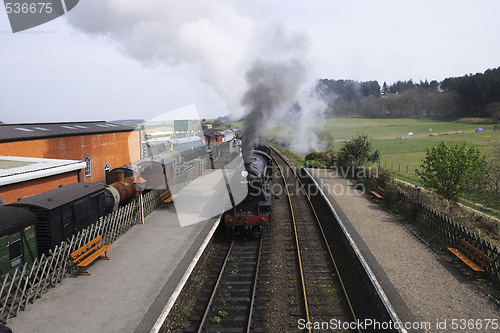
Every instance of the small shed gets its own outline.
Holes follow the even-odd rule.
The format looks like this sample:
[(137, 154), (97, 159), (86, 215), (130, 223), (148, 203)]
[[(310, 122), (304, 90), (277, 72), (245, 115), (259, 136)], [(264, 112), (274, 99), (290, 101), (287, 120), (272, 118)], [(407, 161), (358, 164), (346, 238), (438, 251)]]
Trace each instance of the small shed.
[(219, 131), (215, 132), (216, 141), (217, 143), (221, 143), (223, 142), (224, 134), (222, 131)]
[(206, 142), (208, 145), (217, 144), (217, 136), (215, 134), (207, 132), (204, 132), (204, 134)]

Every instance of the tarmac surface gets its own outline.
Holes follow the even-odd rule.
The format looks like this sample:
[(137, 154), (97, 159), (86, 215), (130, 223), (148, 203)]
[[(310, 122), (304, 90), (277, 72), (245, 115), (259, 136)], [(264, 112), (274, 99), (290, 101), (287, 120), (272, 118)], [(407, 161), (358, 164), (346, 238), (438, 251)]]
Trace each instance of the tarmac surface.
[(53, 333), (90, 332), (103, 333), (150, 332), (178, 284), (207, 236), (218, 220), (214, 218), (194, 224), (181, 227), (174, 206), (171, 204), (172, 209), (157, 209), (146, 217), (144, 224), (136, 225), (114, 242), (108, 252), (109, 260), (97, 260), (89, 268), (90, 276), (71, 275), (34, 302), (26, 307), (25, 311), (20, 311), (17, 317), (11, 318), (7, 324), (15, 333), (49, 332)]

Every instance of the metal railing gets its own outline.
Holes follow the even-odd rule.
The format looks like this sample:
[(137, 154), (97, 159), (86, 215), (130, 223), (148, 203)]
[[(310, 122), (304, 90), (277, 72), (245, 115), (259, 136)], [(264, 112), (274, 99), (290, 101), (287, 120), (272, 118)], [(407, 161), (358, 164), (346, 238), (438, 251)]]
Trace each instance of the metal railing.
[(408, 222), (416, 225), (422, 232), (431, 237), (439, 237), (446, 246), (453, 247), (457, 247), (461, 239), (465, 240), (494, 260), (487, 271), (489, 276), (498, 283), (500, 283), (500, 249), (494, 244), (476, 232), (469, 229), (463, 225), (454, 221), (440, 212), (424, 204), (415, 198), (415, 196), (399, 190), (399, 198), (406, 213)]
[[(28, 303), (32, 303), (58, 284), (77, 269), (70, 259), (71, 253), (97, 236), (101, 236), (105, 244), (110, 244), (140, 222), (140, 207), (137, 199), (125, 206), (119, 207), (118, 209), (102, 218), (92, 225), (76, 234), (71, 238), (57, 246), (47, 254), (43, 254), (32, 263), (27, 263), (4, 275), (1, 280), (0, 297), (0, 323), (7, 323), (8, 319), (17, 316), (19, 312), (25, 309)], [(161, 202), (159, 197), (160, 191), (151, 191), (143, 195), (143, 207), (145, 216), (160, 206)]]

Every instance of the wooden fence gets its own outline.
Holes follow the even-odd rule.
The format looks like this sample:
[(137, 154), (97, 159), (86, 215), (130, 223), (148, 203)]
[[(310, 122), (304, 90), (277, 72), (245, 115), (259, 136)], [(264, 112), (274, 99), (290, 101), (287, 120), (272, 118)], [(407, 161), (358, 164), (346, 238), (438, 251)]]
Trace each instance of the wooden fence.
[(498, 247), (487, 240), (477, 233), (470, 230), (464, 226), (452, 220), (443, 214), (423, 204), (417, 200), (415, 200), (415, 196), (400, 190), (400, 199), (403, 205), (408, 221), (416, 225), (421, 231), (424, 234), (431, 237), (439, 237), (440, 241), (446, 246), (451, 247), (458, 247), (461, 239), (465, 240), (493, 259), (493, 262), (487, 272), (490, 277), (498, 283), (500, 283), (500, 251)]
[[(69, 254), (97, 236), (101, 235), (105, 244), (110, 244), (140, 221), (140, 209), (138, 199), (125, 206), (121, 207), (75, 235), (69, 240), (63, 242), (47, 255), (43, 254), (31, 264), (26, 264), (3, 276), (0, 292), (0, 323), (7, 323), (9, 318), (17, 316), (20, 310), (24, 310), (28, 303), (32, 303), (71, 274), (76, 271), (76, 266), (71, 262)], [(160, 191), (151, 191), (143, 195), (144, 216), (148, 215), (159, 206), (161, 202), (159, 197)]]

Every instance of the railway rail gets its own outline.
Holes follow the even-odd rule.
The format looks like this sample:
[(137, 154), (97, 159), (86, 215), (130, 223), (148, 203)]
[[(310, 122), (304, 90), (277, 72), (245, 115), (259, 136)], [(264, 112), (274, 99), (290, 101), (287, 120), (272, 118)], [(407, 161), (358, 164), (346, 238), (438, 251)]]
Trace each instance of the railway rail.
[[(302, 322), (297, 321), (298, 327), (303, 326), (310, 332), (315, 323), (332, 322), (355, 322), (357, 318), (351, 305), (349, 297), (345, 289), (342, 278), (330, 249), (316, 211), (307, 194), (304, 186), (294, 169), (288, 162), (277, 150), (273, 150), (273, 158), (279, 169), (286, 190), (293, 228), (293, 234), (297, 259), (302, 304), (300, 305), (303, 315)], [(351, 332), (362, 332), (358, 329)]]
[(256, 289), (262, 245), (262, 238), (252, 237), (237, 239), (233, 239), (228, 249), (209, 301), (202, 318), (197, 332), (250, 332)]

